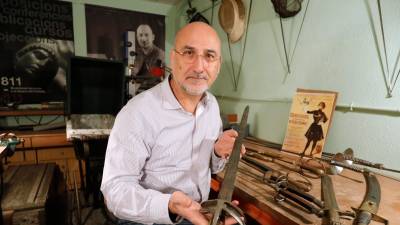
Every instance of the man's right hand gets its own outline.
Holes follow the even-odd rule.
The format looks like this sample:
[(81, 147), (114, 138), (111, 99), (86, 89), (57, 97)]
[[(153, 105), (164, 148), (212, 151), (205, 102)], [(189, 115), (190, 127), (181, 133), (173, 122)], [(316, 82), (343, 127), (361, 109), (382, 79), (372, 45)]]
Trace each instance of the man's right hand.
[[(201, 206), (198, 202), (194, 201), (187, 195), (180, 191), (175, 191), (172, 195), (169, 201), (168, 207), (171, 213), (173, 213), (185, 218), (195, 225), (209, 225), (209, 221), (212, 217), (212, 214), (205, 214), (201, 213)], [(233, 217), (229, 217), (221, 224), (226, 225), (230, 225), (237, 224), (237, 221)], [(240, 205), (238, 201), (235, 200), (231, 202), (236, 205)], [(241, 218), (242, 220), (245, 218)]]
[(201, 206), (199, 203), (193, 200), (188, 196), (182, 192), (181, 191), (177, 191), (172, 194), (168, 204), (168, 207), (170, 212), (178, 215), (183, 217), (191, 222), (195, 225), (208, 225), (209, 223), (206, 217), (200, 212)]

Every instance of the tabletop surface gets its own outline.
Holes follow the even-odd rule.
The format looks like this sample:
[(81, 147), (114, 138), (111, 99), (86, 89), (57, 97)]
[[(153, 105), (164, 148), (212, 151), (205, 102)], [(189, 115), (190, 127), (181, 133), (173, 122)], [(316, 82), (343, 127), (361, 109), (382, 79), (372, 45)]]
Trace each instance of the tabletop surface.
[[(275, 190), (263, 182), (264, 173), (258, 170), (246, 163), (242, 159), (239, 165), (239, 170), (236, 179), (235, 187), (245, 201), (252, 202), (260, 210), (269, 214), (282, 224), (321, 224), (321, 220), (318, 216), (309, 213), (297, 205), (288, 201), (278, 202), (274, 200)], [(339, 175), (330, 175), (338, 204), (341, 211), (352, 211), (351, 207), (358, 208), (363, 200), (366, 189), (366, 184), (363, 174), (346, 169)], [(397, 190), (400, 188), (400, 181), (392, 178), (376, 174), (381, 190), (381, 200), (378, 212), (378, 215), (388, 220), (390, 224), (400, 224), (400, 191)], [(321, 199), (321, 179), (309, 179), (312, 184), (312, 189), (309, 193), (319, 199)], [(287, 163), (262, 162), (276, 170), (284, 172), (293, 166)], [(352, 220), (341, 219), (343, 224), (352, 224)], [(217, 180), (221, 181), (223, 178), (223, 172), (217, 175)], [(271, 151), (268, 147), (263, 147), (258, 149), (258, 151), (262, 150)], [(371, 225), (382, 224), (372, 220)], [(245, 141), (246, 148), (249, 148)]]

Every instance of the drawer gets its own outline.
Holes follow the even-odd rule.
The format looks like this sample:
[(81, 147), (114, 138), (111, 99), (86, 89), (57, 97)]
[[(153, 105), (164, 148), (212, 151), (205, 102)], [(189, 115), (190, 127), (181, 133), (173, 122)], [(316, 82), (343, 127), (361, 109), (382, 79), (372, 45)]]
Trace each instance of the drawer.
[(23, 142), (19, 143), (21, 144), (16, 145), (16, 148), (30, 148), (32, 147), (31, 138), (32, 137), (19, 137), (23, 139)]
[(31, 163), (36, 163), (36, 158), (35, 151), (31, 150), (27, 151), (18, 151), (13, 154), (13, 156), (7, 158), (7, 161), (11, 164), (17, 164), (22, 163), (20, 164)]
[(67, 146), (71, 146), (71, 142), (67, 142), (66, 137), (65, 135), (52, 135), (50, 136), (35, 136), (31, 137), (31, 143), (32, 147), (37, 148), (44, 147)]
[(64, 147), (66, 148), (45, 149), (37, 150), (38, 158), (38, 160), (39, 162), (51, 160), (73, 159), (75, 158), (74, 149), (69, 147)]

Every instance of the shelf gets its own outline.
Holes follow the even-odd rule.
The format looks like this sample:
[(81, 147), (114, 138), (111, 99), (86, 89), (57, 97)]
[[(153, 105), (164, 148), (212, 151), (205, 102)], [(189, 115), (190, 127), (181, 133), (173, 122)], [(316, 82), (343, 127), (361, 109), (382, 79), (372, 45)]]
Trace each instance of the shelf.
[(0, 111), (0, 116), (32, 116), (49, 115), (64, 115), (64, 110), (62, 109), (48, 109), (42, 110), (44, 109), (33, 110), (14, 110), (4, 111)]

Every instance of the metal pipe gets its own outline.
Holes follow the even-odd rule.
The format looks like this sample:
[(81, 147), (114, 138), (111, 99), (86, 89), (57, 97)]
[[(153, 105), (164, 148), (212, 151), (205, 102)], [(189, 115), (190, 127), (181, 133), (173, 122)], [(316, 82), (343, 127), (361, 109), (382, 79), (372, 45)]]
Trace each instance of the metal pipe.
[[(356, 105), (352, 102), (349, 104), (337, 104), (335, 110), (338, 111), (343, 111), (347, 110), (351, 112), (366, 112), (376, 114), (395, 114), (396, 116), (400, 115), (400, 108), (393, 108), (395, 109), (387, 108), (383, 108), (367, 106)], [(255, 102), (273, 102), (288, 103), (288, 104), (292, 102), (292, 99), (288, 98), (268, 98), (258, 99), (246, 98), (242, 98), (227, 96), (222, 96), (216, 95), (216, 97), (220, 100), (240, 101)]]

